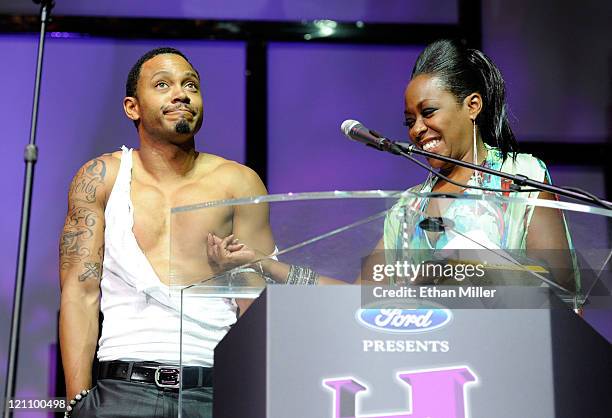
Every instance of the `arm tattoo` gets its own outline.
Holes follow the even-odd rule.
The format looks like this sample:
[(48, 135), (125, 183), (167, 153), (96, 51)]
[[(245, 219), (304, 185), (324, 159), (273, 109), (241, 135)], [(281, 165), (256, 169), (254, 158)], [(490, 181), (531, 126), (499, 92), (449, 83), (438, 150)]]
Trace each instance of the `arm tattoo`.
[(99, 186), (103, 184), (106, 173), (106, 166), (104, 161), (100, 159), (94, 159), (80, 170), (72, 181), (69, 197), (69, 209), (64, 226), (59, 248), (60, 258), (60, 269), (65, 271), (77, 267), (81, 272), (77, 278), (82, 282), (90, 278), (101, 278), (102, 272), (101, 265), (104, 252), (104, 245), (100, 246), (96, 252), (93, 247), (101, 237), (95, 235), (102, 233), (103, 220), (94, 205), (96, 201), (96, 193)]
[(86, 271), (79, 275), (79, 281), (83, 282), (89, 278), (97, 278), (97, 279), (101, 278), (101, 272), (100, 263), (95, 263), (85, 262), (84, 264), (85, 270)]
[(70, 211), (66, 219), (63, 233), (61, 237), (59, 250), (60, 254), (60, 268), (64, 270), (90, 256), (92, 252), (87, 244), (92, 239), (94, 234), (93, 230), (98, 220), (98, 216), (91, 210), (85, 207), (73, 207)]
[(95, 202), (96, 198), (96, 192), (99, 185), (103, 183), (106, 173), (106, 163), (100, 159), (93, 159), (91, 163), (81, 169), (77, 174), (73, 180), (70, 189), (71, 195), (74, 195), (76, 199), (82, 199), (89, 203)]

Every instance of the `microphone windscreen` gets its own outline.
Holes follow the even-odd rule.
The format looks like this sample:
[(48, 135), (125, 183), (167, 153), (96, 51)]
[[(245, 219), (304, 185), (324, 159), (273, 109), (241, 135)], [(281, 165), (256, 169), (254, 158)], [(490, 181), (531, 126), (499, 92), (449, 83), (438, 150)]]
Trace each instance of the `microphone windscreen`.
[(351, 136), (350, 135), (351, 130), (359, 125), (361, 125), (361, 123), (355, 120), (354, 120), (348, 119), (350, 120), (346, 120), (342, 123), (341, 128), (342, 132), (347, 136)]

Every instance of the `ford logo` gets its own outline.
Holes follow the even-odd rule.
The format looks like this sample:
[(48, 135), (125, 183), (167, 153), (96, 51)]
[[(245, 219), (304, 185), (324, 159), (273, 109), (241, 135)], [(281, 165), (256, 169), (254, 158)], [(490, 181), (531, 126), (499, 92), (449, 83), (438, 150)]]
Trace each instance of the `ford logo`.
[(451, 321), (452, 315), (450, 310), (446, 309), (361, 309), (357, 311), (357, 318), (359, 322), (369, 328), (381, 331), (396, 333), (413, 333), (429, 331), (443, 327)]

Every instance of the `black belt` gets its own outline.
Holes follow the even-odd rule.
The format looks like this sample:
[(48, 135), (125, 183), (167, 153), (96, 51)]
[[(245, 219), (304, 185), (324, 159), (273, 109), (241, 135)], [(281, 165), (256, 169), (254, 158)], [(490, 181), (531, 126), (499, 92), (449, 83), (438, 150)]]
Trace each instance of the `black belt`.
[(197, 387), (212, 387), (213, 369), (211, 368), (192, 366), (184, 366), (181, 373), (181, 367), (174, 365), (168, 365), (152, 362), (109, 361), (99, 363), (98, 379), (111, 379), (154, 384), (160, 388), (165, 388), (178, 389), (181, 384), (183, 389), (187, 389)]

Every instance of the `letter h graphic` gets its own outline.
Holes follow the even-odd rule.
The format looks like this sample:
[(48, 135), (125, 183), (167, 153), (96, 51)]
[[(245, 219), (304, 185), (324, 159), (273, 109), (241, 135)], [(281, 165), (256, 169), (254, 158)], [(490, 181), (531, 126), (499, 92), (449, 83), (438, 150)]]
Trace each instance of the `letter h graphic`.
[[(411, 410), (400, 414), (373, 415), (361, 416), (364, 418), (466, 418), (465, 407), (464, 386), (468, 383), (476, 381), (476, 377), (467, 366), (458, 368), (425, 370), (410, 372), (401, 372), (397, 375), (399, 379), (409, 385), (411, 394), (410, 399)], [(353, 378), (348, 378), (324, 379), (323, 384), (334, 392), (334, 413), (333, 418), (358, 418), (356, 398), (358, 393), (368, 389)]]

